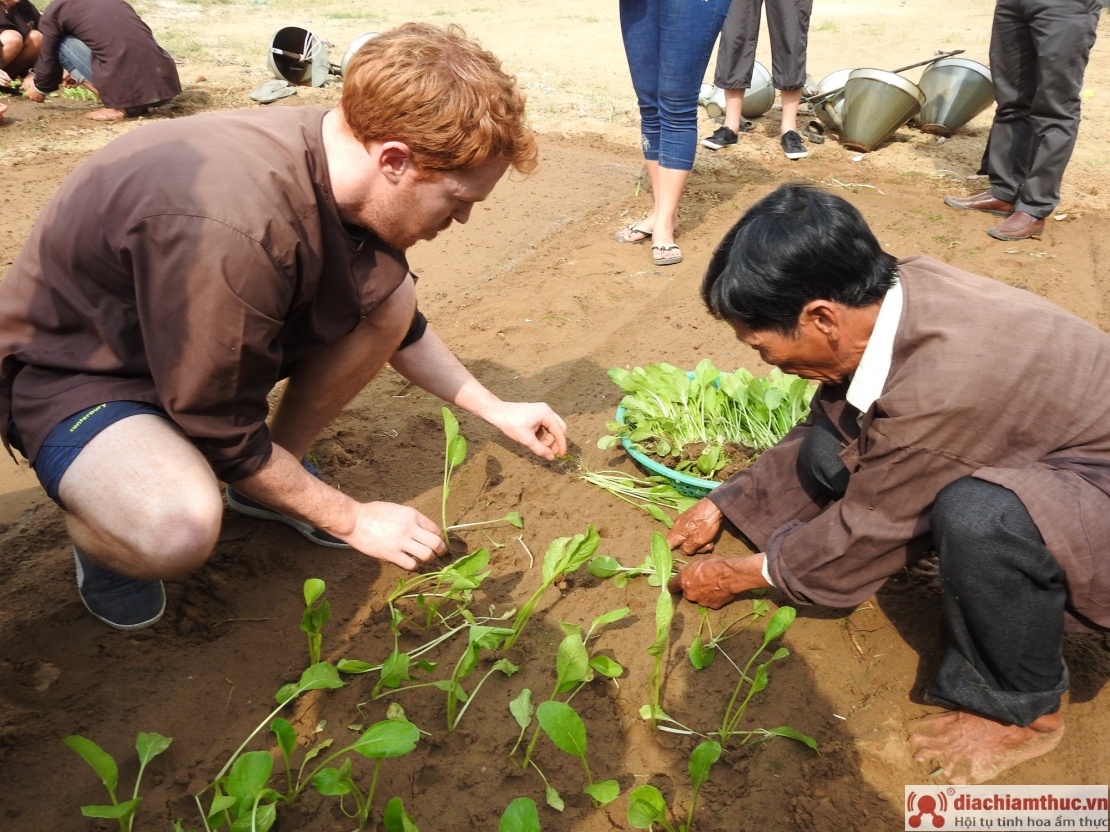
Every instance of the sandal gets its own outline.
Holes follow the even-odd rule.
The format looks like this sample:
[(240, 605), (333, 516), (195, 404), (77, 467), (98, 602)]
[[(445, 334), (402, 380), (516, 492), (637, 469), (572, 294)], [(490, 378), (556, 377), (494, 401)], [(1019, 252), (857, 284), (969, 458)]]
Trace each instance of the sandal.
[(652, 232), (638, 228), (635, 222), (617, 230), (614, 235), (617, 242), (635, 244), (650, 240), (652, 236)]
[(678, 264), (682, 262), (683, 256), (679, 247), (673, 243), (668, 245), (652, 245), (652, 257), (654, 265), (661, 266)]
[(810, 120), (804, 129), (805, 136), (811, 142), (815, 144), (821, 144), (825, 142), (825, 127), (823, 123), (818, 120)]

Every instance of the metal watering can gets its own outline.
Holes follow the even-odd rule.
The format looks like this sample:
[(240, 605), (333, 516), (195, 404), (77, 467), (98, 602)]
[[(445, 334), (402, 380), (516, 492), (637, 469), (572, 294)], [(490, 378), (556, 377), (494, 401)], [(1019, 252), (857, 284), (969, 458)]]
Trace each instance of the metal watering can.
[[(757, 60), (754, 64), (751, 86), (745, 92), (742, 110), (742, 118), (749, 119), (761, 117), (772, 107), (776, 94), (770, 72)], [(725, 108), (725, 90), (703, 83), (699, 97), (699, 103), (703, 105), (711, 119), (723, 116)]]
[(349, 61), (361, 46), (379, 34), (375, 32), (363, 34), (351, 44), (339, 65), (330, 63), (326, 42), (306, 29), (291, 26), (280, 29), (273, 36), (267, 55), (268, 66), (277, 78), (285, 80), (294, 85), (322, 86), (331, 75), (344, 76)]
[(989, 68), (972, 60), (950, 57), (935, 61), (923, 73), (918, 85), (927, 98), (917, 120), (923, 132), (948, 137), (994, 103), (994, 94), (992, 76)]

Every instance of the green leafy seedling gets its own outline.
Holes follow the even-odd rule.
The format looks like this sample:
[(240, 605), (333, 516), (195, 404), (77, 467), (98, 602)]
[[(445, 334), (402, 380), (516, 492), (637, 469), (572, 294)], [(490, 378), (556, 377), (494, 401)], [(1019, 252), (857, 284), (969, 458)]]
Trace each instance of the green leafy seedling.
[[(649, 703), (652, 710), (652, 729), (657, 728), (654, 714), (660, 707), (660, 691), (662, 683), (662, 671), (664, 658), (670, 643), (670, 628), (673, 618), (673, 600), (667, 584), (663, 582), (657, 599), (655, 619), (656, 627), (655, 639), (647, 651), (653, 658), (652, 670), (648, 681)], [(657, 575), (671, 575), (672, 556), (665, 537), (654, 531), (651, 542), (651, 558)]]
[(572, 706), (563, 702), (550, 700), (543, 703), (537, 708), (536, 717), (544, 732), (560, 750), (579, 758), (585, 769), (587, 784), (583, 790), (593, 798), (597, 805), (604, 805), (615, 799), (619, 794), (619, 784), (614, 780), (594, 781), (586, 756), (587, 742), (587, 734), (585, 724)]
[(633, 477), (616, 470), (591, 471), (578, 459), (578, 478), (605, 490), (622, 500), (641, 509), (670, 528), (673, 524), (673, 520), (663, 509), (665, 508), (681, 512), (693, 506), (698, 500), (682, 494), (663, 476), (653, 476), (642, 478)]
[(513, 800), (506, 809), (499, 822), (498, 832), (541, 832), (538, 812), (535, 802), (530, 798), (521, 797)]
[(447, 504), (450, 491), (450, 478), (455, 468), (465, 460), (467, 452), (467, 441), (460, 433), (457, 418), (445, 407), (441, 410), (446, 441), (445, 446), (445, 459), (442, 492), (442, 525), (445, 540), (448, 534), (447, 511)]
[[(697, 670), (703, 670), (713, 662), (719, 647), (723, 642), (746, 630), (758, 619), (767, 615), (769, 611), (768, 601), (754, 598), (751, 610), (730, 622), (718, 633), (714, 635), (708, 609), (701, 608), (701, 620), (697, 633), (688, 650), (688, 656), (691, 663)], [(702, 631), (708, 632), (708, 637), (703, 640)]]
[(309, 664), (314, 665), (321, 661), (322, 628), (330, 619), (330, 606), (327, 600), (322, 597), (325, 590), (325, 582), (317, 578), (310, 578), (305, 581), (303, 588), (303, 593), (305, 608), (300, 625), (301, 630), (305, 633), (308, 642)]
[(552, 542), (545, 555), (542, 566), (542, 584), (519, 610), (513, 625), (513, 631), (504, 644), (505, 649), (512, 648), (535, 612), (537, 606), (544, 592), (560, 577), (575, 571), (588, 561), (595, 554), (601, 539), (591, 523), (585, 534), (559, 538)]
[(141, 801), (139, 793), (142, 776), (149, 762), (168, 748), (173, 739), (154, 733), (140, 732), (137, 736), (135, 745), (140, 764), (131, 798), (122, 802), (116, 799), (116, 791), (118, 784), (118, 768), (114, 758), (93, 741), (79, 735), (65, 737), (64, 744), (80, 756), (99, 776), (107, 791), (112, 805), (88, 805), (80, 807), (84, 817), (111, 819), (117, 819), (121, 832), (131, 832), (136, 811)]
[(665, 579), (656, 570), (654, 559), (650, 554), (642, 564), (636, 567), (626, 567), (614, 558), (609, 556), (597, 556), (591, 559), (588, 566), (588, 571), (597, 578), (607, 579), (612, 578), (614, 585), (620, 588), (625, 587), (631, 578), (646, 576), (650, 586), (658, 587), (668, 582), (675, 573), (675, 564), (685, 562), (672, 558), (671, 567), (672, 573)]
[(678, 824), (677, 828), (667, 820), (667, 803), (657, 788), (649, 784), (638, 787), (630, 792), (627, 816), (629, 823), (634, 827), (640, 829), (651, 829), (656, 822), (667, 832), (691, 832), (693, 825), (693, 817), (699, 790), (708, 779), (710, 768), (719, 759), (722, 750), (720, 744), (714, 741), (707, 741), (698, 745), (692, 752), (688, 765), (692, 786), (692, 794), (685, 824)]
[(412, 818), (405, 812), (403, 804), (399, 797), (395, 796), (388, 801), (383, 814), (383, 825), (386, 832), (420, 832)]

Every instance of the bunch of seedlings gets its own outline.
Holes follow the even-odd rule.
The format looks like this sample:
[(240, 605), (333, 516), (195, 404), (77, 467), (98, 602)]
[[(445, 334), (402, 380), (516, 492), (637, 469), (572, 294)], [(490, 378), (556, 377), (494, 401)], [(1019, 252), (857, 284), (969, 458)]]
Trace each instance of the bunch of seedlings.
[(723, 374), (706, 358), (690, 374), (665, 362), (632, 369), (611, 368), (607, 375), (622, 391), (620, 418), (606, 423), (609, 434), (598, 440), (598, 447), (606, 450), (625, 440), (636, 450), (677, 471), (708, 480), (722, 479), (753, 461), (759, 453), (775, 445), (792, 428), (807, 417), (814, 388), (804, 379), (774, 370), (760, 378), (743, 369)]

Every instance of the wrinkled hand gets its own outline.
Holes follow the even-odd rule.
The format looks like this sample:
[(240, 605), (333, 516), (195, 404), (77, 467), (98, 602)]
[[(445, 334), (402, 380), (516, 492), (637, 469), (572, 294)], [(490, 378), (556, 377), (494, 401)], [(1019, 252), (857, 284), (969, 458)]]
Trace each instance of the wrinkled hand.
[(676, 518), (667, 538), (668, 545), (673, 549), (678, 547), (684, 555), (706, 554), (713, 551), (714, 541), (719, 533), (723, 517), (722, 513), (710, 499), (704, 498)]
[(436, 524), (418, 511), (406, 506), (383, 502), (359, 503), (356, 510), (356, 523), (354, 533), (341, 538), (356, 549), (372, 557), (392, 563), (410, 571), (416, 569), (420, 564), (446, 552), (447, 547)]
[(686, 600), (713, 609), (720, 609), (735, 600), (742, 593), (753, 589), (770, 586), (762, 574), (763, 554), (733, 557), (713, 555), (698, 558), (687, 565), (669, 582), (668, 588), (674, 592), (681, 592)]
[(500, 402), (493, 411), (486, 415), (487, 420), (510, 438), (526, 447), (538, 456), (549, 461), (567, 453), (566, 432), (566, 422), (545, 403), (530, 403)]
[(29, 74), (25, 78), (23, 86), (23, 96), (36, 103), (43, 103), (45, 100), (45, 95), (38, 90), (34, 83), (33, 77)]

